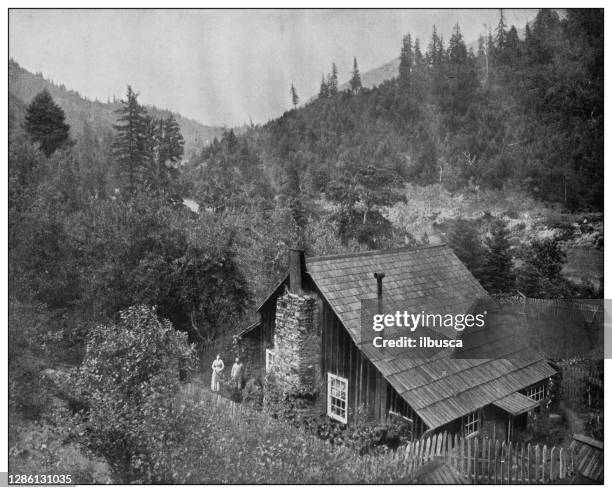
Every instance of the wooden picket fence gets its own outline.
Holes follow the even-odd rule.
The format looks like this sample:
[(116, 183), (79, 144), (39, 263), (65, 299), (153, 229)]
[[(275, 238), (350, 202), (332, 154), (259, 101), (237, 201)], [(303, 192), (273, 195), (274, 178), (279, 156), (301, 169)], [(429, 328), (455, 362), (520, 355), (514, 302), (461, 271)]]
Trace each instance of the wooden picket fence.
[(603, 404), (603, 369), (591, 364), (587, 365), (569, 365), (560, 363), (561, 375), (560, 387), (563, 398), (574, 403), (591, 407), (598, 402)]
[(393, 452), (389, 452), (386, 460), (397, 461), (399, 467), (404, 467), (405, 473), (418, 481), (419, 471), (430, 461), (436, 459), (441, 460), (455, 469), (459, 475), (474, 484), (543, 484), (562, 483), (568, 480), (573, 470), (573, 455), (564, 449), (539, 445), (506, 443), (484, 437), (466, 438), (444, 432), (421, 439)]

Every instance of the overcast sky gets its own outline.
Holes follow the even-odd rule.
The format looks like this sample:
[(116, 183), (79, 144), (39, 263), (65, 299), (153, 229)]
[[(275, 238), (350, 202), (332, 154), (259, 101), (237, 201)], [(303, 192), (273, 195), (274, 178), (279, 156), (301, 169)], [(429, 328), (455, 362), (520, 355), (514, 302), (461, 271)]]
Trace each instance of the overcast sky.
[[(410, 33), (421, 40), (422, 48), (428, 44), (433, 24), (447, 41), (453, 25), (458, 22), (468, 43), (475, 41), (479, 34), (487, 31), (486, 24), (494, 28), (499, 18), (499, 10), (224, 10), (11, 10), (9, 20), (9, 55), (27, 70), (37, 72), (90, 98), (105, 101), (109, 97), (124, 95), (127, 83), (140, 93), (140, 102), (173, 110), (206, 124), (231, 126), (249, 122), (262, 123), (290, 108), (289, 88), (292, 80), (303, 102), (317, 92), (322, 72), (328, 73), (333, 60), (338, 65), (341, 83), (350, 77), (353, 55), (357, 58), (362, 73), (379, 66), (398, 56), (403, 35)], [(536, 10), (508, 9), (503, 11), (508, 23), (523, 29), (526, 22), (535, 16)]]

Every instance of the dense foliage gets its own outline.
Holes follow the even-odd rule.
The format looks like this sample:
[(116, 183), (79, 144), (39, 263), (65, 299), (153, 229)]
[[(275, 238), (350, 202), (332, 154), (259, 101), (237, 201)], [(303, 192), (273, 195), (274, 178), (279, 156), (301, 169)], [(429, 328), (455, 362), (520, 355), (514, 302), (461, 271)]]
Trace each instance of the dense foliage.
[(158, 320), (155, 311), (145, 307), (133, 307), (121, 312), (118, 323), (93, 327), (88, 336), (85, 357), (72, 382), (75, 394), (86, 410), (82, 413), (84, 437), (89, 448), (106, 459), (116, 473), (125, 481), (137, 480), (147, 482), (153, 480), (155, 472), (155, 462), (150, 455), (152, 447), (158, 450), (171, 443), (171, 437), (165, 436), (164, 429), (170, 432), (172, 425), (160, 428), (159, 424), (172, 418), (175, 412), (170, 404), (179, 390), (181, 377), (195, 367), (195, 349), (189, 346), (186, 336), (175, 330), (169, 322)]
[[(477, 52), (468, 49), (458, 26), (454, 29), (447, 46), (435, 30), (426, 50), (422, 53), (419, 41), (406, 36), (402, 43), (399, 76), (374, 88), (354, 90), (360, 83), (356, 62), (351, 90), (339, 91), (335, 69), (323, 80), (319, 97), (298, 109), (287, 112), (280, 118), (246, 132), (238, 146), (249, 150), (247, 159), (261, 162), (276, 188), (299, 167), (300, 185), (293, 195), (316, 194), (333, 195), (333, 189), (355, 170), (372, 166), (388, 175), (381, 179), (387, 188), (407, 180), (422, 184), (441, 182), (450, 190), (472, 187), (489, 188), (516, 187), (528, 190), (537, 199), (563, 203), (567, 208), (603, 210), (603, 26), (601, 12), (596, 10), (569, 10), (562, 19), (557, 12), (543, 9), (519, 38), (516, 27), (507, 28), (503, 16), (495, 32), (479, 40)], [(206, 163), (210, 151), (206, 151), (194, 164)]]

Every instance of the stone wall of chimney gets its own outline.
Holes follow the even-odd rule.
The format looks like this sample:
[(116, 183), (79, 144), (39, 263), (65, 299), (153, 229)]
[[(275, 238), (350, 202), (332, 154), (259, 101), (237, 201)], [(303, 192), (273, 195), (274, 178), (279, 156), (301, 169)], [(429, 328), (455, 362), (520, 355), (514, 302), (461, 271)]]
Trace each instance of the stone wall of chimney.
[(297, 390), (301, 393), (308, 393), (315, 394), (320, 391), (322, 382), (320, 366), (321, 337), (318, 325), (317, 306), (317, 297), (309, 294), (300, 295), (288, 293), (277, 299), (276, 319), (274, 334), (275, 370), (276, 381), (281, 388), (286, 391)]

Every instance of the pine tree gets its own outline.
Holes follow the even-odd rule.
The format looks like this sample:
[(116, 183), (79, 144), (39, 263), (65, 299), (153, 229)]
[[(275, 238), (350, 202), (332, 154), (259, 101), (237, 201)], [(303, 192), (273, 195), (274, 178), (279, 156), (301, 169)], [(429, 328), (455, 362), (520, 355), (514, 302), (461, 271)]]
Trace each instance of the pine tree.
[(65, 114), (61, 107), (54, 102), (49, 92), (45, 89), (34, 97), (34, 98), (27, 108), (25, 117), (24, 128), (33, 142), (38, 143), (44, 154), (48, 157), (59, 148), (66, 146), (71, 144), (70, 137), (70, 126), (65, 123)]
[(506, 40), (506, 45), (504, 50), (505, 60), (509, 65), (514, 66), (518, 61), (520, 57), (520, 42), (517, 31), (515, 26), (511, 26), (507, 33)]
[(162, 140), (163, 148), (163, 157), (165, 162), (169, 161), (174, 164), (179, 162), (183, 155), (184, 151), (184, 144), (185, 142), (178, 123), (172, 114), (163, 121), (164, 135)]
[(184, 139), (181, 133), (179, 125), (172, 114), (163, 120), (158, 120), (158, 138), (159, 142), (158, 153), (156, 163), (156, 181), (158, 188), (171, 192), (177, 177), (177, 167), (184, 153)]
[(361, 90), (362, 86), (361, 79), (356, 58), (354, 56), (353, 73), (350, 82), (351, 89), (353, 93), (357, 93)]
[(416, 38), (414, 44), (414, 64), (416, 68), (420, 67), (424, 62), (424, 58), (420, 48), (420, 42), (418, 38)]
[(400, 85), (407, 86), (410, 84), (410, 80), (413, 63), (413, 57), (411, 37), (409, 33), (408, 35), (403, 38), (401, 51), (400, 55), (399, 76)]
[(299, 102), (299, 98), (297, 92), (293, 83), (292, 82), (290, 92), (293, 106), (296, 108)]
[(482, 279), (483, 285), (489, 293), (509, 293), (513, 292), (515, 283), (515, 277), (513, 271), (513, 263), (510, 249), (509, 232), (502, 221), (496, 221), (493, 225), (491, 231), (491, 236), (485, 239), (485, 248), (483, 264)]
[(338, 90), (338, 72), (337, 67), (335, 63), (332, 63), (332, 71), (330, 75), (328, 77), (328, 84), (329, 95), (333, 95), (337, 94)]
[(322, 73), (321, 83), (319, 93), (319, 98), (325, 98), (329, 96), (329, 88), (327, 83), (323, 74)]
[(506, 45), (507, 38), (507, 34), (506, 30), (507, 26), (504, 15), (503, 10), (504, 9), (500, 9), (500, 16), (496, 30), (496, 48), (501, 51), (503, 51)]
[(438, 36), (436, 27), (434, 24), (433, 29), (432, 38), (428, 48), (426, 56), (428, 64), (429, 65), (434, 68), (442, 64), (444, 60), (444, 44), (442, 38)]
[(113, 127), (118, 131), (112, 145), (114, 156), (119, 166), (120, 173), (125, 179), (124, 187), (130, 196), (134, 193), (137, 187), (143, 185), (151, 162), (149, 138), (150, 134), (150, 122), (147, 118), (146, 109), (139, 104), (137, 100), (138, 94), (133, 92), (132, 88), (128, 85), (126, 99), (120, 101), (121, 105), (116, 111), (119, 115), (118, 124)]
[(472, 221), (460, 218), (456, 220), (448, 235), (448, 242), (455, 254), (465, 265), (477, 279), (481, 279), (482, 269), (482, 256), (483, 250), (478, 231)]

